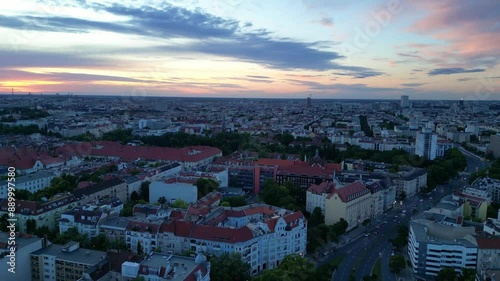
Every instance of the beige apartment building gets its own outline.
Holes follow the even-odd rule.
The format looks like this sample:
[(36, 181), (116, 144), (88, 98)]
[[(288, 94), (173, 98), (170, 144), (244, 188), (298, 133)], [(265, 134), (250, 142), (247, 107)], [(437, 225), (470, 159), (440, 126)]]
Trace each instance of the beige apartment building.
[(334, 194), (325, 200), (325, 222), (328, 226), (334, 224), (344, 218), (348, 223), (348, 230), (360, 225), (366, 219), (373, 217), (373, 201), (370, 190), (361, 182), (355, 182), (353, 183), (337, 189), (332, 193)]

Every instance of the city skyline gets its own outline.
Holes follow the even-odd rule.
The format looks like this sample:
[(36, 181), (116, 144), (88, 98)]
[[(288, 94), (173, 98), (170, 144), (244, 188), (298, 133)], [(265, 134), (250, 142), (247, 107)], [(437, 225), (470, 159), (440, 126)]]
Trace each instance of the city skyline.
[(0, 93), (10, 93), (14, 87), (16, 93), (67, 93), (100, 95), (253, 98), (305, 98), (311, 94), (313, 99), (398, 99), (402, 95), (409, 95), (411, 100), (433, 99), (482, 101), (500, 99), (498, 59), (500, 54), (499, 13), (494, 1), (471, 2), (463, 1), (442, 1), (438, 2), (393, 0), (354, 4), (347, 1), (290, 1), (286, 2), (228, 1), (207, 2), (189, 1), (156, 1), (151, 4), (138, 4), (132, 1), (24, 1), (0, 3), (0, 33), (4, 39), (0, 46)]

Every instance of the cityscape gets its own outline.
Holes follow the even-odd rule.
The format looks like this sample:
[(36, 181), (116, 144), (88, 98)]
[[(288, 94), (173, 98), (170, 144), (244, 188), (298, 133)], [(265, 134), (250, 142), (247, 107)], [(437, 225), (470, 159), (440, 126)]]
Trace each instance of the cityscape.
[(310, 281), (500, 281), (500, 171), (499, 10), (496, 1), (355, 1), (179, 1), (21, 0), (15, 3), (0, 3), (0, 32), (5, 39), (0, 45), (0, 280), (67, 281)]

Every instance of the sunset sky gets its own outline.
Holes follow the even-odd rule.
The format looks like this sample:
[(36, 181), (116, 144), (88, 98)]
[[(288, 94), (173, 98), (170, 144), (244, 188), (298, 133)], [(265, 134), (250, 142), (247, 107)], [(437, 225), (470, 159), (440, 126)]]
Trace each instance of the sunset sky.
[(18, 0), (0, 2), (0, 93), (10, 93), (12, 88), (19, 93), (59, 93), (170, 96), (306, 98), (310, 93), (313, 98), (334, 98), (395, 99), (408, 94), (412, 99), (500, 100), (500, 3), (496, 0), (448, 0), (436, 1), (386, 0), (380, 1), (322, 0), (222, 0), (122, 1), (62, 0)]

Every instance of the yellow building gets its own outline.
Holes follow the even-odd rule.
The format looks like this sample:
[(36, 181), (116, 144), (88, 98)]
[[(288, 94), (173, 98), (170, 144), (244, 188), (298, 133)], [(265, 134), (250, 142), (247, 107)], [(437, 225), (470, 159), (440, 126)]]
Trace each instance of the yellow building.
[(487, 217), (487, 202), (485, 198), (483, 198), (460, 192), (456, 192), (452, 195), (454, 199), (463, 202), (463, 217), (467, 219), (477, 219), (483, 221), (485, 221)]
[(325, 199), (325, 222), (328, 226), (334, 224), (344, 218), (348, 223), (348, 230), (360, 225), (366, 219), (373, 217), (373, 210), (371, 194), (370, 190), (361, 182), (355, 182), (353, 183), (337, 189), (336, 188), (332, 195)]

